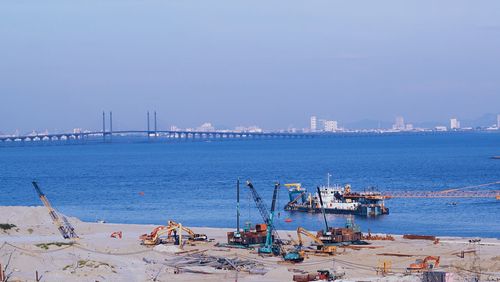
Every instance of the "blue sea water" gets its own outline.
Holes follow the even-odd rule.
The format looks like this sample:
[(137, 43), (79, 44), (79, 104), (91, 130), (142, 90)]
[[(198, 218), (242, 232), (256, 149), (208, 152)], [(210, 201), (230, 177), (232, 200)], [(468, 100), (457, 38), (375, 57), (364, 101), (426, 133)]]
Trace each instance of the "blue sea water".
[[(235, 183), (237, 178), (252, 180), (257, 190), (270, 206), (274, 182), (299, 182), (311, 191), (318, 185), (325, 184), (327, 172), (332, 174), (331, 182), (341, 184), (351, 183), (353, 190), (359, 191), (373, 185), (382, 191), (418, 191), (437, 190), (500, 181), (500, 160), (490, 159), (494, 155), (500, 155), (500, 133), (447, 133), (442, 134), (342, 135), (328, 138), (197, 142), (129, 142), (121, 141), (110, 144), (93, 143), (82, 145), (53, 146), (49, 145), (0, 146), (0, 205), (42, 205), (30, 183), (35, 178), (54, 206), (61, 212), (87, 221), (104, 220), (108, 222), (164, 224), (170, 218), (189, 226), (234, 227), (236, 223)], [(402, 234), (409, 233), (460, 236), (500, 237), (500, 201), (493, 199), (391, 199), (386, 202), (391, 214), (375, 218), (355, 217), (356, 223), (365, 231)], [(276, 226), (281, 229), (294, 229), (299, 225), (311, 230), (323, 228), (322, 216), (318, 214), (289, 213), (282, 210), (287, 200), (286, 190), (282, 187), (278, 200), (280, 211)], [(242, 184), (241, 222), (251, 221), (257, 223), (262, 221), (248, 190)], [(327, 215), (331, 225), (345, 225), (346, 216), (339, 215)], [(288, 217), (293, 220), (290, 224), (283, 220)], [(486, 189), (500, 190), (498, 185)], [(447, 205), (455, 201), (458, 205)]]

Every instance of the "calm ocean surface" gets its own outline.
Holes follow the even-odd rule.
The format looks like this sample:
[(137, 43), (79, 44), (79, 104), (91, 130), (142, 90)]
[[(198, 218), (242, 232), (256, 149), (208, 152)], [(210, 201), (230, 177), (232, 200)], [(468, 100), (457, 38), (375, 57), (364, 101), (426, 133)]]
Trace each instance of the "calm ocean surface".
[[(360, 136), (344, 136), (310, 139), (160, 143), (128, 142), (59, 146), (0, 146), (0, 205), (42, 205), (30, 183), (35, 178), (54, 206), (63, 213), (89, 221), (104, 220), (108, 222), (164, 224), (170, 218), (189, 226), (235, 227), (235, 179), (251, 179), (259, 193), (270, 204), (274, 182), (299, 182), (311, 191), (318, 185), (326, 183), (326, 173), (334, 174), (330, 182), (341, 184), (350, 183), (354, 190), (362, 190), (373, 185), (384, 191), (437, 190), (500, 181), (500, 160), (489, 159), (494, 155), (500, 155), (500, 133), (448, 133), (435, 134)], [(386, 203), (392, 213), (375, 219), (356, 217), (356, 222), (365, 231), (402, 234), (413, 233), (438, 235), (500, 237), (500, 201), (493, 199), (390, 199)], [(282, 209), (288, 198), (286, 189), (282, 188), (279, 197), (280, 214), (276, 226), (281, 229), (294, 229), (299, 225), (311, 230), (323, 228), (321, 214), (289, 214)], [(262, 222), (248, 190), (242, 184), (241, 221)], [(327, 215), (332, 225), (344, 225), (346, 217), (339, 215)], [(293, 219), (291, 223), (283, 222), (286, 217)], [(498, 185), (488, 189), (500, 190)], [(454, 206), (446, 203), (459, 202)]]

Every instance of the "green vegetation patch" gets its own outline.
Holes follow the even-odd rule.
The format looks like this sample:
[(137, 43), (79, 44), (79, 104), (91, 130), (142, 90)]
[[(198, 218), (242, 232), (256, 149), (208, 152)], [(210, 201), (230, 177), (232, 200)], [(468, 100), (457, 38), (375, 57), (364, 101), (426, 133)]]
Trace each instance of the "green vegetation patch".
[(67, 270), (72, 269), (73, 271), (71, 272), (74, 272), (74, 270), (84, 268), (84, 267), (89, 268), (93, 268), (106, 267), (110, 269), (114, 273), (116, 273), (115, 269), (114, 271), (115, 266), (111, 265), (108, 263), (98, 261), (90, 260), (78, 260), (78, 262), (74, 265), (66, 265), (63, 269), (63, 270)]
[(41, 243), (34, 245), (42, 249), (48, 250), (49, 249), (51, 245), (59, 247), (66, 246), (71, 246), (75, 243), (73, 242), (52, 242), (48, 243)]

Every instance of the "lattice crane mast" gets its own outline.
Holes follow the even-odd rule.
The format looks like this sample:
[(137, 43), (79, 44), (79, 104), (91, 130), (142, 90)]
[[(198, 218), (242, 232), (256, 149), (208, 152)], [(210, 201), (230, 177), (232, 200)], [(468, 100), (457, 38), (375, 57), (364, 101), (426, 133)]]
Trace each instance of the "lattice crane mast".
[(38, 185), (36, 181), (33, 181), (32, 183), (40, 199), (45, 206), (48, 210), (53, 222), (57, 227), (64, 239), (76, 239), (80, 237), (75, 233), (74, 228), (67, 219), (67, 218), (63, 216), (59, 216), (56, 210), (54, 209), (45, 195), (41, 190)]
[[(273, 219), (278, 187), (279, 187), (279, 183), (276, 183), (274, 188), (272, 206), (271, 213), (269, 213), (267, 207), (258, 193), (251, 182), (247, 180), (247, 185), (250, 189), (254, 200), (257, 207), (264, 221), (267, 225), (268, 231), (268, 235), (266, 239), (266, 243), (264, 247), (258, 250), (266, 253), (270, 253), (271, 245), (276, 242), (279, 250), (275, 250), (281, 253), (285, 253), (281, 245), (281, 241), (274, 225)], [(272, 242), (271, 235), (274, 236), (274, 242)]]

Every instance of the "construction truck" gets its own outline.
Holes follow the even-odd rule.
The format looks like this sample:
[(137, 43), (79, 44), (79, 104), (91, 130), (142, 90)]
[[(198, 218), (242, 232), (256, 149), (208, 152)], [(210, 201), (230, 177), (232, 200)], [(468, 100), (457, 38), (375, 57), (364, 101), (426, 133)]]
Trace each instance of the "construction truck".
[(264, 246), (258, 248), (258, 254), (269, 255), (281, 256), (285, 261), (292, 262), (302, 262), (304, 259), (304, 252), (298, 249), (290, 250), (284, 250), (283, 243), (278, 234), (274, 225), (274, 216), (276, 204), (277, 195), (280, 184), (276, 183), (274, 188), (273, 195), (272, 203), (270, 213), (264, 203), (251, 182), (247, 180), (247, 186), (251, 190), (253, 198), (260, 213), (267, 226), (266, 240)]
[(428, 256), (423, 259), (417, 259), (415, 263), (410, 264), (410, 265), (407, 269), (407, 271), (411, 273), (414, 272), (421, 272), (426, 270), (430, 270), (439, 267), (440, 261), (440, 257), (438, 256)]

